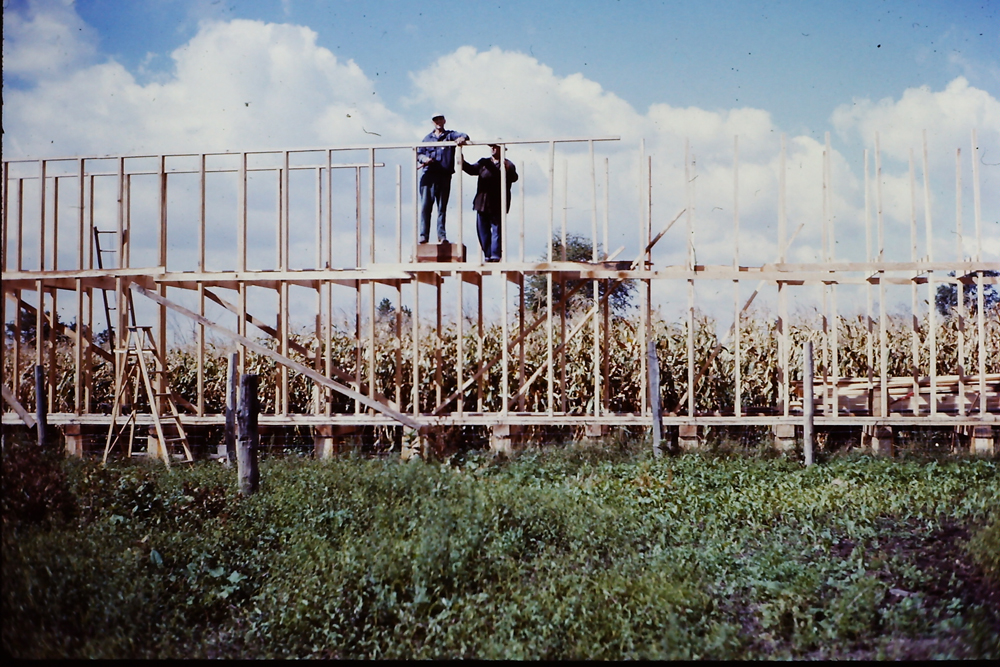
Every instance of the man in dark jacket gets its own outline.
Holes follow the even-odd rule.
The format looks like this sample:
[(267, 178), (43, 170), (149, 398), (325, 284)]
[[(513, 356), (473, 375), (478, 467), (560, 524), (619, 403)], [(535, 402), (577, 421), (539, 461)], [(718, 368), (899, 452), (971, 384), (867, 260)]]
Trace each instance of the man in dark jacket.
[[(431, 213), (435, 204), (438, 210), (437, 223), (437, 238), (439, 243), (447, 243), (445, 222), (452, 176), (454, 172), (454, 146), (430, 146), (419, 148), (417, 152), (418, 166), (424, 170), (419, 182), (420, 202), (420, 218), (419, 243), (428, 243)], [(437, 114), (432, 119), (435, 129), (423, 138), (422, 142), (431, 143), (453, 141), (462, 146), (470, 137), (465, 133), (445, 129), (446, 118), (441, 114)]]
[[(502, 249), (501, 238), (501, 183), (500, 160), (501, 152), (499, 144), (490, 145), (492, 156), (488, 158), (482, 158), (472, 165), (463, 159), (463, 171), (469, 174), (478, 176), (477, 192), (472, 208), (478, 212), (477, 227), (479, 240), (486, 262), (500, 262)], [(514, 164), (505, 158), (506, 178), (506, 211), (509, 212), (511, 197), (511, 185), (519, 179)]]

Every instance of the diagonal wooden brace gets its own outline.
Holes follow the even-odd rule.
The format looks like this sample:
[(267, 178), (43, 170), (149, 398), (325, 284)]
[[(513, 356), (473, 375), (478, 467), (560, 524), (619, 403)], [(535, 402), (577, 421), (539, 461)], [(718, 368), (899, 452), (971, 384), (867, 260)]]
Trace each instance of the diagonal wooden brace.
[(363, 395), (329, 378), (302, 364), (269, 349), (250, 339), (217, 324), (183, 307), (132, 282), (130, 286), (132, 290), (162, 305), (190, 318), (216, 332), (234, 340), (250, 349), (279, 363), (311, 379), (319, 384), (344, 395), (393, 419), (408, 427), (419, 431), (424, 427), (421, 423), (407, 416), (378, 401)]

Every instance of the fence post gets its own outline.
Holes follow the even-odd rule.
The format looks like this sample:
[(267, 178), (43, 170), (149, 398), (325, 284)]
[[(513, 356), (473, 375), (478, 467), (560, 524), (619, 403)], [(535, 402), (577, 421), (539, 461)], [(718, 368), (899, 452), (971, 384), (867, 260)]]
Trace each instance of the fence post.
[(803, 359), (803, 448), (806, 467), (813, 465), (814, 416), (813, 378), (814, 374), (813, 351), (813, 345), (811, 341), (804, 342)]
[(226, 388), (225, 426), (223, 441), (217, 452), (220, 459), (228, 466), (234, 459), (236, 452), (236, 429), (237, 391), (239, 382), (238, 369), (238, 352), (229, 354), (227, 373)]
[(663, 455), (661, 446), (662, 432), (662, 412), (660, 396), (660, 389), (659, 368), (655, 345), (655, 338), (651, 337), (648, 343), (647, 359), (649, 399), (652, 416), (652, 445), (654, 456), (659, 457)]
[(38, 445), (44, 448), (47, 444), (47, 401), (44, 369), (42, 365), (35, 365), (34, 369), (36, 408), (36, 430)]
[(240, 403), (238, 419), (237, 462), (239, 486), (239, 491), (242, 496), (248, 496), (256, 492), (259, 486), (258, 451), (259, 444), (258, 425), (258, 414), (259, 406), (257, 394), (259, 378), (256, 374), (244, 374), (241, 379), (240, 388)]

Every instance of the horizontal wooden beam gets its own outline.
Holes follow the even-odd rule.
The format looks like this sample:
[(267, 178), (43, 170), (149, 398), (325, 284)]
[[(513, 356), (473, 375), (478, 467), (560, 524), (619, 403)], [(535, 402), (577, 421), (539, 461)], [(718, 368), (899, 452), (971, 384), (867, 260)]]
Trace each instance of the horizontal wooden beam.
[[(649, 426), (650, 417), (633, 413), (621, 413), (602, 416), (534, 413), (478, 413), (462, 412), (435, 417), (425, 416), (424, 427), (516, 425), (531, 426), (585, 426), (590, 424), (610, 426)], [(849, 415), (827, 416), (817, 415), (815, 422), (817, 426), (929, 426), (948, 427), (978, 425), (996, 425), (995, 416), (974, 414), (962, 416), (940, 413), (934, 416), (893, 413), (888, 417)], [(383, 414), (359, 414), (348, 413), (337, 415), (295, 414), (278, 415), (260, 414), (259, 424), (273, 427), (313, 426), (322, 425), (379, 426), (398, 425), (397, 421)], [(709, 426), (767, 426), (777, 424), (802, 425), (802, 414), (786, 416), (778, 415), (731, 415), (663, 416), (663, 425), (697, 424)], [(53, 426), (76, 424), (96, 426), (107, 428), (112, 416), (99, 414), (49, 413), (47, 423)], [(183, 414), (180, 419), (184, 425), (217, 425), (225, 423), (225, 414), (200, 416)], [(15, 413), (4, 413), (2, 423), (6, 425), (18, 425), (22, 423)], [(152, 424), (152, 415), (141, 414), (135, 418), (138, 425)]]
[[(115, 278), (128, 278), (150, 289), (156, 284), (195, 290), (200, 285), (236, 289), (242, 285), (278, 289), (282, 283), (313, 289), (331, 283), (355, 289), (358, 283), (375, 282), (393, 286), (415, 280), (434, 283), (442, 277), (461, 274), (465, 281), (478, 283), (483, 275), (505, 276), (513, 280), (522, 275), (556, 274), (567, 280), (764, 280), (772, 283), (799, 284), (923, 284), (928, 282), (927, 271), (935, 270), (934, 283), (972, 283), (979, 279), (976, 273), (1000, 269), (999, 262), (940, 262), (936, 263), (888, 262), (821, 264), (767, 264), (757, 267), (722, 265), (697, 265), (692, 269), (681, 264), (654, 269), (651, 264), (630, 267), (631, 262), (517, 262), (484, 264), (465, 262), (429, 262), (417, 264), (377, 264), (369, 267), (350, 269), (325, 269), (191, 272), (167, 272), (161, 267), (72, 271), (23, 271), (3, 273), (4, 291), (33, 290), (41, 279), (44, 288), (74, 290), (78, 279), (90, 288), (113, 289)], [(981, 276), (984, 284), (1000, 284), (1000, 276)], [(956, 276), (942, 275), (942, 271), (955, 271)], [(907, 272), (909, 276), (887, 275)]]
[[(247, 156), (313, 153), (335, 153), (345, 151), (374, 150), (394, 150), (419, 148), (425, 146), (423, 142), (371, 144), (331, 147), (300, 147), (286, 150), (278, 149), (238, 152), (228, 151), (224, 152), (153, 154), (140, 154), (113, 156), (58, 156), (43, 159), (46, 164), (71, 161), (107, 161), (120, 159), (129, 160), (210, 157), (238, 157), (243, 154)], [(485, 141), (467, 142), (465, 146), (488, 146), (493, 144), (514, 145), (576, 143), (593, 141), (597, 142), (620, 141), (620, 135), (595, 137), (564, 137), (553, 139), (531, 139), (513, 140), (491, 139)], [(38, 164), (39, 158), (17, 158), (4, 160), (2, 164)], [(435, 146), (458, 146), (457, 142), (451, 141), (435, 142)], [(325, 163), (314, 165), (296, 165), (292, 168), (312, 168), (325, 167)], [(366, 167), (368, 163), (344, 165), (350, 167), (359, 166)]]

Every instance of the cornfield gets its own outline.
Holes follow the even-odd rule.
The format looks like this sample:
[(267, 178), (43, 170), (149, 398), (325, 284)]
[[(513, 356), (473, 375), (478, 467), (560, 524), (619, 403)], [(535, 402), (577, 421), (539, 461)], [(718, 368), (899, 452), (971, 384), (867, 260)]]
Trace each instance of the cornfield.
[[(777, 321), (753, 311), (740, 324), (740, 360), (742, 404), (747, 410), (778, 405), (780, 386), (779, 337)], [(639, 326), (628, 317), (615, 314), (608, 321), (607, 377), (601, 380), (606, 411), (626, 413), (639, 411), (644, 384), (639, 360), (643, 354)], [(578, 415), (594, 411), (594, 331), (589, 323), (554, 356), (553, 410)], [(376, 391), (395, 401), (399, 376), (399, 410), (413, 411), (413, 364), (412, 325), (406, 312), (400, 336), (395, 336), (395, 316), (376, 319), (374, 370)], [(421, 324), (418, 366), (420, 412), (431, 412), (457, 389), (458, 333), (454, 323), (437, 331)], [(688, 387), (686, 324), (665, 321), (654, 316), (652, 326), (659, 364), (663, 410), (684, 415), (687, 408), (681, 401)], [(836, 319), (838, 376), (867, 377), (871, 353), (875, 378), (879, 376), (878, 326), (861, 316)], [(927, 316), (912, 330), (910, 316), (887, 317), (888, 376), (911, 376), (913, 363), (911, 342), (915, 334), (918, 341), (917, 373), (928, 375), (931, 349)], [(730, 337), (696, 382), (696, 411), (732, 410), (735, 400), (735, 348)], [(789, 322), (789, 380), (801, 381), (803, 342), (813, 341), (817, 376), (833, 372), (832, 321), (825, 335), (813, 318), (801, 316)], [(543, 412), (549, 410), (546, 333), (541, 326), (523, 341), (524, 379), (542, 370), (524, 391), (523, 406), (515, 397), (508, 406), (511, 411)], [(463, 379), (467, 382), (482, 365), (501, 355), (502, 329), (498, 322), (485, 326), (480, 336), (473, 322), (466, 320), (463, 333)], [(344, 324), (329, 335), (332, 363), (368, 384), (369, 336), (357, 342)], [(236, 348), (208, 342), (204, 357), (204, 404), (207, 414), (224, 411), (227, 355)], [(167, 352), (171, 389), (193, 403), (197, 401), (197, 354), (194, 340)], [(502, 364), (497, 362), (463, 393), (465, 411), (499, 411), (502, 407)], [(272, 414), (281, 407), (276, 402), (282, 368), (271, 359), (248, 351), (246, 372), (259, 374), (261, 411)], [(73, 345), (67, 338), (56, 344), (57, 373), (53, 389), (53, 411), (73, 412)], [(943, 318), (936, 323), (937, 374), (956, 374), (960, 368), (957, 318)], [(96, 357), (88, 381), (91, 412), (109, 412), (115, 383), (111, 364)], [(694, 319), (694, 366), (697, 371), (709, 360), (719, 341), (715, 319), (698, 313)], [(317, 407), (313, 382), (289, 370), (288, 410), (292, 413), (313, 413)], [(985, 318), (986, 373), (1000, 372), (1000, 316), (995, 309)], [(24, 405), (34, 405), (33, 340), (21, 343), (21, 368), (16, 381)], [(292, 350), (290, 357), (313, 368), (318, 351), (322, 370), (326, 352), (315, 335), (301, 330), (289, 336), (311, 355)], [(975, 320), (967, 320), (963, 334), (965, 375), (978, 373), (979, 343)], [(515, 346), (508, 355), (509, 392), (512, 397), (520, 387), (520, 350)], [(332, 413), (354, 412), (354, 402), (338, 393), (327, 397)], [(4, 376), (13, 377), (12, 340), (5, 340)], [(262, 337), (259, 343), (277, 351), (278, 341)], [(572, 330), (580, 315), (568, 318), (567, 331)], [(510, 339), (516, 338), (516, 323), (510, 324)], [(560, 346), (558, 326), (553, 346)], [(454, 400), (443, 411), (456, 410)], [(397, 348), (400, 359), (399, 373), (396, 366)]]

